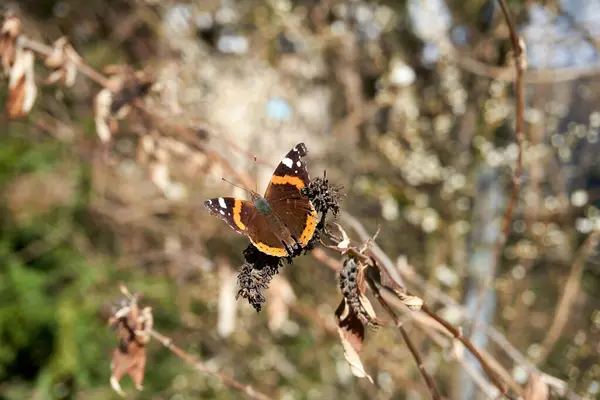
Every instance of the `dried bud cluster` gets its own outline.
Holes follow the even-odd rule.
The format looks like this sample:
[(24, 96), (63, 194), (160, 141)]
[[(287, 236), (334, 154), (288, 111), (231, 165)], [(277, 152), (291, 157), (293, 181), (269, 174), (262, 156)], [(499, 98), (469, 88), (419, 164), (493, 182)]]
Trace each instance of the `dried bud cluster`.
[(372, 307), (364, 295), (366, 287), (366, 282), (364, 278), (364, 267), (360, 267), (354, 258), (349, 258), (344, 261), (342, 270), (340, 272), (339, 286), (346, 301), (351, 310), (358, 318), (362, 323), (374, 329), (378, 326), (377, 322), (372, 311)]
[[(312, 180), (308, 186), (302, 190), (303, 194), (307, 196), (311, 201), (316, 210), (324, 216), (325, 216), (330, 210), (335, 218), (337, 218), (340, 209), (339, 204), (344, 194), (342, 193), (343, 187), (342, 185), (331, 185), (324, 174), (324, 178), (318, 177)], [(322, 218), (320, 222), (324, 222), (324, 218)]]

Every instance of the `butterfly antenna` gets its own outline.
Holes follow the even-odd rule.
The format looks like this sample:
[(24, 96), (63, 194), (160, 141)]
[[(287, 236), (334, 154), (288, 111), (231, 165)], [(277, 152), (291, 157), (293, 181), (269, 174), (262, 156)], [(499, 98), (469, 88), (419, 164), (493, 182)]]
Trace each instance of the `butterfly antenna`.
[(243, 190), (252, 196), (254, 196), (253, 195), (252, 191), (249, 190), (242, 186), (232, 182), (223, 177), (221, 179), (226, 182), (234, 186)]
[(258, 169), (257, 156), (255, 155), (253, 155), (253, 158), (256, 166), (257, 176), (255, 180), (255, 192), (258, 193)]

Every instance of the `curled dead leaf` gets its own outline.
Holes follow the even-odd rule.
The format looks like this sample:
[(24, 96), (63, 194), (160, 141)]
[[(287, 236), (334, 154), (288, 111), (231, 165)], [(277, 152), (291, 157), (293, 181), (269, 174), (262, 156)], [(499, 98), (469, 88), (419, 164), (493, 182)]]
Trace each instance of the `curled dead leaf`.
[(64, 83), (68, 87), (72, 86), (75, 82), (77, 71), (77, 64), (83, 60), (81, 58), (76, 52), (68, 41), (66, 37), (61, 37), (55, 41), (52, 52), (45, 60), (45, 66), (51, 70), (52, 70), (45, 82), (47, 84), (54, 84), (60, 82)]
[(360, 305), (361, 303), (362, 308), (367, 316), (366, 321), (367, 319), (367, 324), (372, 325), (373, 328), (377, 325), (376, 320), (377, 322), (377, 317), (373, 307), (370, 301), (367, 297), (366, 295), (361, 293), (359, 297)]
[(342, 241), (340, 241), (337, 245), (338, 248), (344, 250), (348, 249), (350, 244), (350, 240), (347, 234), (343, 228), (337, 223), (333, 223), (335, 224), (342, 235)]
[(420, 297), (411, 295), (401, 295), (400, 298), (403, 303), (412, 311), (420, 311), (422, 307), (424, 302)]
[(135, 343), (131, 343), (125, 352), (118, 348), (113, 350), (111, 364), (111, 372), (110, 383), (112, 388), (121, 396), (125, 396), (125, 394), (121, 388), (119, 383), (123, 376), (127, 374), (130, 376), (136, 387), (136, 389), (141, 390), (143, 389), (143, 380), (145, 371), (146, 357), (146, 348)]
[(111, 373), (110, 382), (111, 386), (116, 392), (122, 396), (124, 395), (119, 383), (123, 376), (129, 375), (138, 390), (142, 390), (142, 385), (145, 371), (146, 359), (146, 346), (150, 340), (150, 332), (153, 327), (152, 307), (146, 307), (140, 310), (137, 301), (137, 296), (131, 296), (127, 290), (126, 298), (121, 300), (109, 320), (109, 325), (117, 331), (117, 336), (119, 340), (119, 347), (113, 350), (111, 362)]
[(109, 125), (110, 117), (110, 110), (112, 102), (112, 94), (110, 90), (105, 88), (100, 91), (96, 96), (94, 103), (96, 132), (102, 142), (105, 143), (109, 142), (112, 136), (112, 131)]
[(9, 84), (9, 91), (6, 105), (6, 109), (9, 119), (18, 119), (23, 117), (29, 113), (34, 105), (37, 94), (37, 87), (35, 83), (34, 68), (34, 55), (32, 51), (23, 49), (22, 47), (17, 47), (14, 63), (10, 71)]
[(14, 64), (16, 53), (16, 41), (21, 32), (21, 21), (17, 16), (10, 12), (6, 12), (3, 17), (2, 26), (0, 30), (0, 57), (4, 73), (8, 73)]
[(530, 375), (529, 379), (524, 391), (524, 400), (546, 400), (550, 399), (550, 391), (547, 384), (543, 381), (540, 375), (535, 373)]
[(366, 378), (373, 384), (373, 379), (365, 370), (359, 355), (365, 336), (365, 330), (364, 326), (352, 309), (348, 304), (347, 300), (343, 299), (335, 312), (338, 325), (337, 329), (342, 343), (345, 358), (349, 365), (353, 375), (360, 378)]

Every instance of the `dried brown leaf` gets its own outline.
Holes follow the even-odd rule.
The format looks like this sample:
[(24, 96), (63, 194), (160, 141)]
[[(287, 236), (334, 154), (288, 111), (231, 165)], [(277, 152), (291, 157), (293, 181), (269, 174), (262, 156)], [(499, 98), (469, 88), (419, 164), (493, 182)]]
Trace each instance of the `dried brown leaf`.
[(64, 48), (67, 43), (67, 37), (61, 37), (54, 42), (51, 53), (45, 58), (44, 64), (47, 68), (56, 69), (60, 68), (64, 64), (65, 60)]
[(365, 335), (365, 329), (363, 324), (358, 317), (349, 306), (344, 298), (335, 312), (336, 317), (338, 324), (338, 331), (342, 344), (345, 358), (348, 363), (353, 374), (357, 377), (366, 378), (373, 384), (373, 380), (365, 370), (359, 356)]
[(338, 248), (343, 250), (347, 250), (348, 249), (350, 244), (350, 240), (347, 234), (343, 228), (337, 223), (333, 223), (335, 224), (342, 235), (342, 241), (340, 241), (337, 245)]
[(50, 69), (53, 70), (45, 82), (47, 84), (53, 84), (58, 82), (62, 82), (69, 87), (74, 84), (77, 72), (77, 64), (81, 63), (82, 59), (76, 52), (68, 41), (66, 37), (61, 37), (55, 41), (52, 52), (45, 60), (45, 66)]
[(423, 305), (424, 301), (420, 297), (411, 295), (401, 295), (400, 298), (403, 303), (412, 311), (420, 311)]
[(531, 374), (528, 382), (525, 388), (524, 393), (524, 400), (548, 400), (550, 397), (550, 391), (546, 383), (545, 384), (539, 374)]
[(110, 90), (105, 88), (96, 95), (94, 107), (95, 109), (95, 117), (96, 131), (101, 141), (105, 143), (109, 142), (113, 133), (109, 125), (110, 113), (112, 102), (112, 94)]
[(34, 68), (34, 56), (33, 51), (17, 48), (14, 64), (10, 72), (8, 100), (7, 98), (6, 109), (9, 119), (18, 119), (23, 117), (28, 114), (34, 105), (37, 94), (37, 87), (35, 83)]
[(111, 365), (111, 372), (110, 383), (114, 390), (122, 396), (125, 395), (120, 386), (120, 380), (127, 374), (130, 376), (135, 385), (138, 390), (142, 390), (143, 386), (142, 385), (145, 371), (146, 357), (146, 350), (145, 346), (140, 345), (132, 341), (124, 352), (123, 349), (119, 348), (113, 350)]
[(117, 330), (117, 336), (119, 340), (119, 347), (114, 350), (112, 354), (110, 383), (114, 390), (124, 397), (119, 381), (128, 373), (138, 390), (141, 390), (144, 376), (146, 360), (146, 345), (150, 340), (150, 332), (153, 327), (153, 319), (151, 307), (145, 307), (140, 311), (137, 302), (137, 296), (130, 294), (126, 288), (122, 287), (121, 290), (127, 297), (120, 302), (118, 309), (113, 314), (109, 320), (110, 326)]
[(361, 305), (366, 313), (369, 319), (373, 321), (377, 321), (377, 317), (373, 307), (370, 301), (365, 294), (360, 294), (359, 298)]
[(4, 14), (2, 26), (0, 30), (0, 58), (2, 63), (3, 71), (8, 74), (15, 61), (16, 49), (16, 41), (21, 32), (21, 20), (15, 15), (9, 12)]

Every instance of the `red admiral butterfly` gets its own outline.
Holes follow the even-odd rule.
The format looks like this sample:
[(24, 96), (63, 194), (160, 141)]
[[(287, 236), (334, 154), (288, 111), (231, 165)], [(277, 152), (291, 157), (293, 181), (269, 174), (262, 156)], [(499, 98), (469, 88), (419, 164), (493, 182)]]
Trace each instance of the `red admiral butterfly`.
[(298, 250), (305, 247), (313, 236), (316, 228), (318, 216), (316, 211), (308, 198), (302, 194), (301, 190), (309, 184), (309, 176), (305, 162), (301, 159), (309, 153), (303, 143), (299, 143), (287, 153), (274, 172), (263, 198), (257, 192), (251, 192), (252, 202), (226, 197), (221, 197), (208, 200), (203, 203), (210, 213), (222, 219), (237, 232), (246, 235), (257, 249), (266, 254), (278, 257), (292, 256)]

